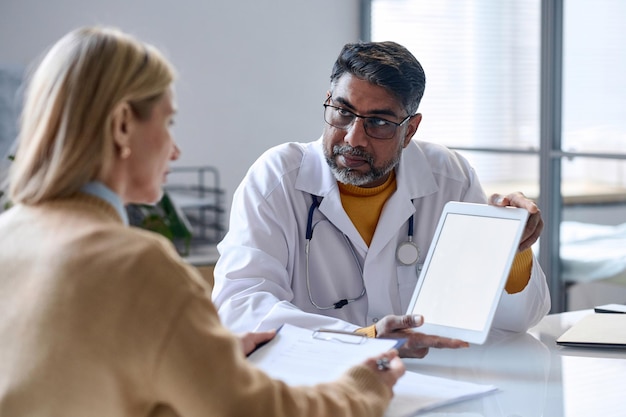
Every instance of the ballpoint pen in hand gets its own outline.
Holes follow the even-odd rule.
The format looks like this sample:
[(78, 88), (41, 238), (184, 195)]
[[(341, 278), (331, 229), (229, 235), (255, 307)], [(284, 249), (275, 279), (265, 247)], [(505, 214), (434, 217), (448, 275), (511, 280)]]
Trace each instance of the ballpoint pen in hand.
[(389, 359), (385, 357), (382, 358), (378, 359), (377, 359), (376, 363), (378, 370), (383, 371), (389, 370), (390, 368)]

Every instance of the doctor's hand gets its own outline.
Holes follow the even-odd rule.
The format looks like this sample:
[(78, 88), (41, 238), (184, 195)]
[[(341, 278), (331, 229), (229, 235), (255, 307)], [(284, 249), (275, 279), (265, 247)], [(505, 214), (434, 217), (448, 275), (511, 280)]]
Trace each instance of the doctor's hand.
[(531, 247), (538, 239), (544, 226), (544, 223), (539, 209), (535, 202), (525, 197), (523, 193), (519, 192), (515, 192), (504, 196), (499, 194), (493, 194), (489, 199), (489, 204), (502, 207), (507, 206), (522, 208), (526, 209), (529, 213), (529, 215), (525, 229), (520, 240), (519, 250), (522, 251)]
[(430, 347), (439, 348), (459, 348), (470, 347), (466, 341), (437, 336), (427, 335), (410, 329), (423, 325), (423, 316), (419, 315), (402, 315), (404, 316), (389, 315), (380, 320), (376, 324), (376, 337), (385, 338), (406, 338), (407, 340), (402, 347), (399, 348), (399, 353), (401, 357), (410, 358), (422, 358), (426, 356)]
[(248, 355), (259, 345), (267, 342), (271, 340), (276, 334), (275, 330), (253, 333), (251, 332), (239, 335), (238, 334), (243, 351), (244, 355)]

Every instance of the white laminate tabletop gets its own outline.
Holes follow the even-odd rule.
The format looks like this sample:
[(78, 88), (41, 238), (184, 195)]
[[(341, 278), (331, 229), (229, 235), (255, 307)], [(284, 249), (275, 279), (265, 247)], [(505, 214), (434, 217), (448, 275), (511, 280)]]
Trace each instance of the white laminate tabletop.
[(626, 350), (619, 350), (561, 347), (556, 345), (556, 338), (587, 314), (596, 314), (591, 310), (548, 315), (527, 333), (521, 334), (493, 331), (484, 345), (473, 345), (469, 348), (457, 350), (432, 349), (424, 359), (404, 359), (408, 370), (426, 374), (484, 384), (492, 384), (499, 388), (498, 392), (436, 409), (419, 415), (431, 417), (594, 417), (626, 417)]

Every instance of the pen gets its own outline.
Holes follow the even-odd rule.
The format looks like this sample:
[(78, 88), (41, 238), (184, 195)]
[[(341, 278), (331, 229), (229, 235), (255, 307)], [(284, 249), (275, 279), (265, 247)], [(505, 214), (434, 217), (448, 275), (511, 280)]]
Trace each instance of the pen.
[(321, 328), (316, 331), (319, 332), (332, 333), (349, 335), (356, 336), (364, 336), (357, 333), (349, 331), (340, 330), (330, 329)]
[[(327, 340), (333, 340), (344, 343), (357, 344), (362, 344), (366, 342), (367, 338), (366, 336), (353, 332), (340, 330), (326, 329), (322, 328), (314, 331), (312, 336), (315, 338)], [(331, 336), (334, 334), (335, 336)], [(339, 336), (344, 335), (346, 336)]]
[(389, 360), (388, 358), (384, 357), (383, 358), (377, 359), (376, 363), (378, 370), (383, 371), (389, 370), (390, 369)]

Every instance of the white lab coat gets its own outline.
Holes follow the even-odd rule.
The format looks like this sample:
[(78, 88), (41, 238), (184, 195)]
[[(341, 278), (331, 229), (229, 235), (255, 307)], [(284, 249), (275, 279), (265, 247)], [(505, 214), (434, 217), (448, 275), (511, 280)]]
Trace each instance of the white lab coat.
[[(472, 167), (462, 156), (439, 145), (414, 140), (403, 151), (397, 170), (397, 190), (386, 203), (369, 248), (343, 209), (336, 181), (324, 158), (321, 139), (310, 143), (287, 143), (268, 150), (255, 162), (234, 194), (228, 233), (218, 247), (220, 256), (214, 272), (215, 280), (213, 298), (224, 324), (235, 332), (258, 331), (276, 328), (285, 322), (309, 328), (330, 328), (351, 330), (369, 325), (388, 314), (405, 314), (417, 281), (417, 266), (402, 266), (396, 259), (396, 248), (407, 239), (409, 217), (415, 213), (414, 239), (420, 251), (419, 265), (423, 262), (443, 207), (449, 200), (486, 203), (486, 197)], [(535, 258), (530, 282), (522, 292), (510, 295), (503, 291), (492, 326), (498, 328), (522, 332), (539, 321), (550, 310), (550, 299), (544, 274)], [(313, 216), (314, 231), (309, 254), (310, 295), (318, 306), (329, 306), (343, 298), (356, 298), (365, 286), (366, 296), (339, 309), (319, 310), (310, 302), (306, 277), (305, 235), (309, 210), (312, 202), (311, 195), (321, 196), (321, 203)], [(362, 280), (356, 260), (362, 265)]]

